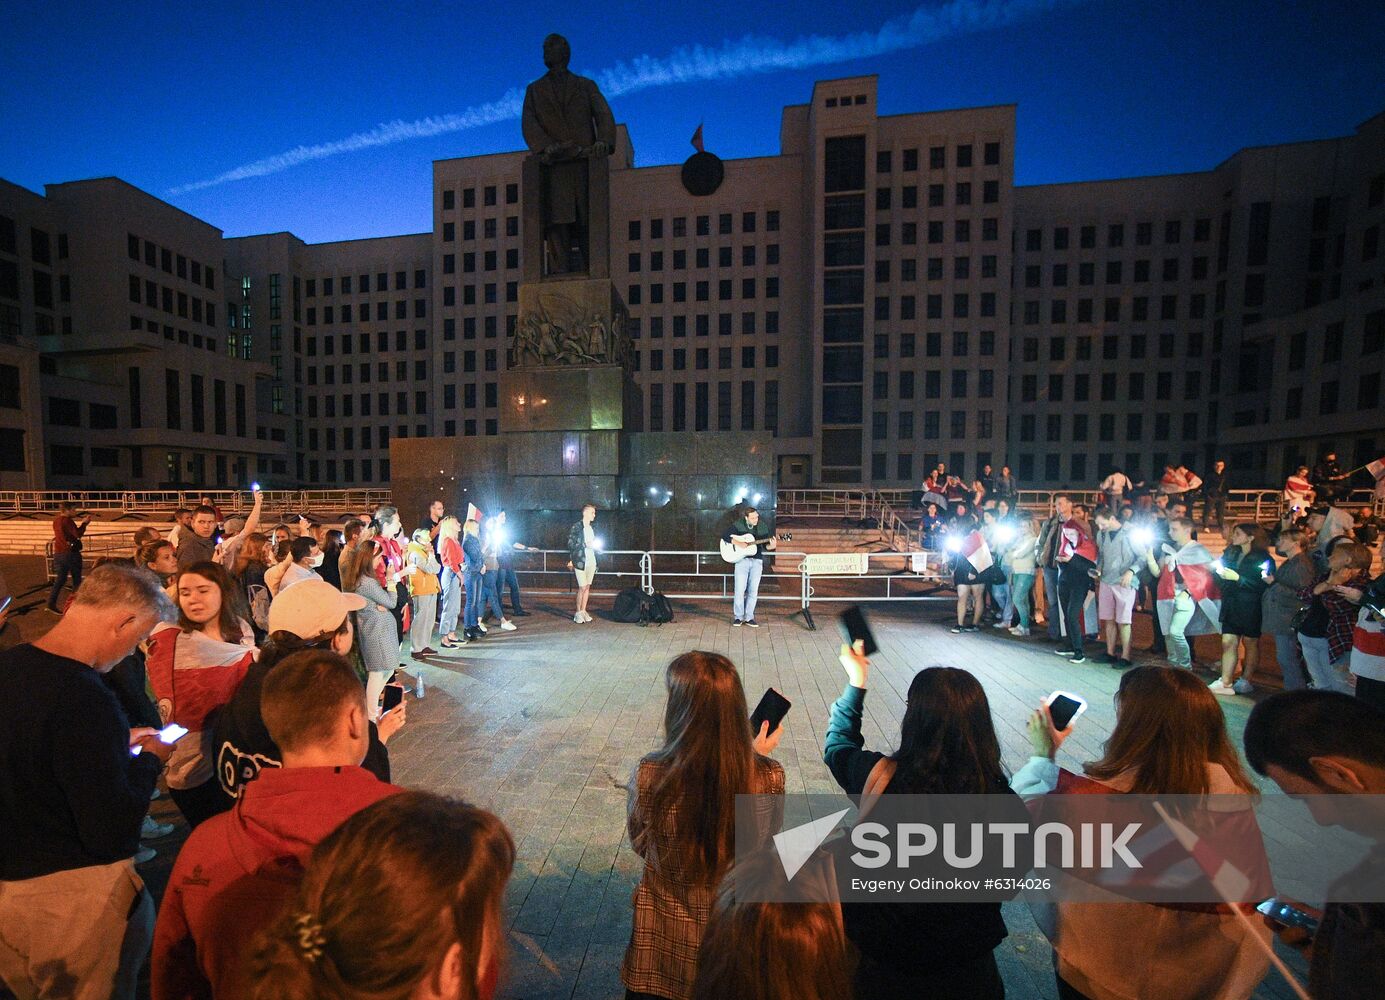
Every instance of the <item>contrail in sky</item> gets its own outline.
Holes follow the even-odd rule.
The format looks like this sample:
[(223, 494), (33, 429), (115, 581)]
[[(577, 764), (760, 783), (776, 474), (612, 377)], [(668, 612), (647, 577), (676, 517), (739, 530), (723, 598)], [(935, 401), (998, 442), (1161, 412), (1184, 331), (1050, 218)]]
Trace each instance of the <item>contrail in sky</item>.
[[(843, 35), (809, 35), (790, 40), (748, 36), (713, 47), (700, 46), (683, 47), (663, 56), (642, 55), (593, 74), (605, 96), (616, 97), (652, 88), (701, 81), (723, 80), (758, 74), (826, 65), (887, 54), (985, 30), (1006, 26), (1082, 0), (948, 0), (938, 6), (922, 5), (907, 16), (890, 19), (875, 30)], [(170, 189), (167, 194), (175, 196), (249, 178), (266, 176), (306, 163), (364, 149), (476, 128), (520, 117), (523, 89), (512, 88), (498, 99), (451, 114), (407, 121), (397, 120), (340, 139), (296, 148), (238, 166), (215, 176)]]

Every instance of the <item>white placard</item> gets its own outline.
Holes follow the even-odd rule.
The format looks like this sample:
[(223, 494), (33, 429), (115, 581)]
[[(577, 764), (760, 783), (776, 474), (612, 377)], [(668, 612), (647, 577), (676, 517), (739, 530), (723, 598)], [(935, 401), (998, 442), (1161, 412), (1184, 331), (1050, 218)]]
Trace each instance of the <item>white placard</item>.
[(817, 553), (805, 555), (804, 564), (809, 575), (863, 575), (867, 573), (868, 562), (867, 553)]
[(925, 574), (929, 572), (929, 553), (925, 552), (915, 552), (911, 554), (911, 562), (910, 567), (912, 572), (918, 574)]

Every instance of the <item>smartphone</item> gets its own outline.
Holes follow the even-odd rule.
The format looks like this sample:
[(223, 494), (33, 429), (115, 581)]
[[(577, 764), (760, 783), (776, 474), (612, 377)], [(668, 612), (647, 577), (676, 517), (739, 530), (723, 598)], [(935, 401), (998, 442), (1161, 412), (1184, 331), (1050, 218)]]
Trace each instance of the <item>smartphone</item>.
[(1048, 709), (1053, 726), (1060, 732), (1066, 728), (1087, 709), (1087, 702), (1079, 696), (1061, 691), (1054, 691), (1045, 699), (1044, 704)]
[(1284, 926), (1300, 928), (1312, 933), (1316, 933), (1319, 921), (1309, 914), (1276, 897), (1272, 897), (1259, 904), (1256, 909), (1271, 920)]
[(791, 707), (791, 702), (771, 686), (765, 693), (751, 716), (752, 735), (758, 735), (764, 722), (769, 721), (769, 732), (772, 733), (779, 728), (783, 719)]
[(161, 742), (168, 744), (175, 743), (183, 737), (188, 734), (189, 730), (185, 727), (176, 723), (172, 723), (158, 731), (158, 736)]
[(876, 652), (879, 648), (874, 639), (873, 634), (866, 620), (863, 609), (859, 606), (851, 606), (840, 614), (838, 624), (843, 636), (849, 645), (854, 646), (857, 641), (863, 642), (863, 654), (868, 656)]
[(387, 684), (384, 689), (382, 707), (382, 714), (388, 712), (397, 707), (402, 703), (405, 691), (403, 685)]

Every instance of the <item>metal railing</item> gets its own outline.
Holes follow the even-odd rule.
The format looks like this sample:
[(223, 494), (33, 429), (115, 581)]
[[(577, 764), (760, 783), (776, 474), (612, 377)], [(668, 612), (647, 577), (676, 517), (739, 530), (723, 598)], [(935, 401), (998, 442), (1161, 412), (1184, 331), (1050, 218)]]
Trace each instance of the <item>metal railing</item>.
[[(82, 553), (84, 570), (89, 569), (102, 559), (130, 557), (133, 553), (134, 541), (134, 532), (111, 532), (84, 535)], [(49, 540), (44, 547), (45, 573), (48, 580), (52, 581), (55, 577), (53, 561), (53, 541)]]
[[(250, 490), (74, 491), (0, 491), (0, 514), (52, 514), (62, 502), (72, 502), (85, 511), (125, 515), (136, 514), (171, 514), (180, 507), (195, 508), (205, 496), (224, 513), (246, 513), (253, 507), (254, 495)], [(339, 490), (263, 490), (264, 509), (281, 512), (328, 511), (366, 511), (391, 502), (389, 490), (343, 489)]]

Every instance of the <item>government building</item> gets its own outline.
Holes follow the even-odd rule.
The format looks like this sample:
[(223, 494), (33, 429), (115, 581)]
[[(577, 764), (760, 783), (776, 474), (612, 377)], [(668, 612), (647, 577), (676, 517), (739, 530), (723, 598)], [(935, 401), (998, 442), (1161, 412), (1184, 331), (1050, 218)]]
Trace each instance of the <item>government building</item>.
[[(1205, 469), (1215, 455), (1229, 461), (1235, 486), (1276, 485), (1293, 466), (1335, 449), (1349, 468), (1385, 454), (1385, 257), (1385, 112), (1343, 137), (1243, 150), (1202, 173), (1019, 187), (1014, 184), (1015, 105), (879, 116), (875, 76), (818, 82), (808, 103), (783, 109), (779, 155), (725, 161), (724, 180), (711, 195), (689, 194), (678, 165), (639, 167), (624, 125), (611, 162), (611, 276), (630, 311), (639, 430), (654, 432), (760, 431), (773, 435), (780, 487), (913, 487), (939, 460), (970, 478), (983, 464), (1010, 465), (1024, 488), (1089, 487), (1118, 466), (1137, 479), (1158, 476), (1166, 462)], [(388, 485), (394, 439), (498, 434), (499, 383), (515, 328), (522, 268), (521, 151), (434, 162), (432, 232), (309, 245), (287, 232), (235, 238), (113, 177), (48, 185), (42, 195), (0, 180), (0, 489), (152, 489), (181, 486), (315, 488)]]

